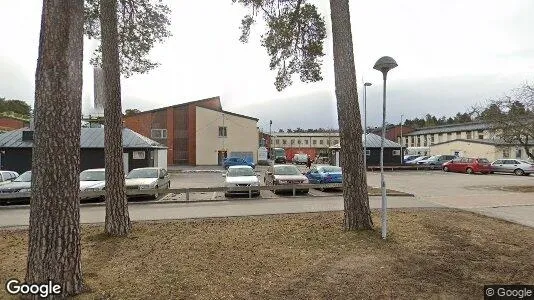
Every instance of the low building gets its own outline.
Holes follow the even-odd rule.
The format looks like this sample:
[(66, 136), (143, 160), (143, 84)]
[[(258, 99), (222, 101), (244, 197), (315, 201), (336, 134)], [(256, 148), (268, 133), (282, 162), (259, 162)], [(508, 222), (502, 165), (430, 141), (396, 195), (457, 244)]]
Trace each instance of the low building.
[[(367, 133), (366, 146), (367, 150), (366, 157), (367, 166), (380, 166), (381, 136), (371, 133)], [(384, 142), (384, 165), (386, 166), (401, 165), (401, 145), (395, 142), (385, 139)], [(341, 148), (340, 143), (330, 147), (331, 152), (330, 157), (331, 164), (341, 166), (340, 158), (340, 154)], [(364, 141), (364, 137), (362, 134), (362, 141)]]
[(411, 132), (403, 136), (403, 147), (429, 147), (435, 144), (461, 139), (472, 140), (485, 140), (494, 138), (494, 134), (491, 130), (490, 125), (480, 122), (473, 122), (469, 123), (445, 125), (421, 128)]
[[(512, 145), (497, 139), (480, 139), (474, 140), (459, 139), (455, 140), (434, 144), (430, 147), (430, 153), (435, 154), (450, 154), (462, 157), (485, 158), (491, 161), (503, 158), (514, 158), (528, 160), (529, 158), (524, 148), (521, 146)], [(534, 147), (534, 143), (528, 146)]]
[(241, 157), (252, 162), (257, 162), (258, 142), (259, 131), (257, 125), (257, 118), (242, 115), (223, 110), (219, 96), (206, 99), (150, 110), (123, 117), (125, 126), (150, 138), (168, 147), (167, 159), (170, 165), (220, 165), (225, 157)]
[(284, 148), (287, 159), (291, 161), (295, 154), (303, 153), (308, 155), (313, 158), (318, 156), (327, 157), (330, 155), (329, 147), (339, 143), (339, 132), (303, 133), (279, 133), (273, 133), (271, 140), (273, 148)]
[(6, 112), (8, 113), (1, 113), (0, 116), (0, 133), (14, 130), (23, 128), (29, 125), (29, 118), (26, 118), (21, 116), (15, 115), (17, 114)]
[[(123, 131), (123, 147), (124, 151), (123, 156), (125, 171), (129, 171), (135, 168), (146, 167), (158, 167), (167, 168), (167, 151), (166, 147), (135, 132), (126, 128)], [(16, 130), (0, 134), (0, 165), (2, 170), (8, 170), (20, 173), (31, 170), (32, 160), (33, 132), (27, 128)], [(80, 168), (82, 171), (88, 169), (105, 167), (104, 154), (104, 127), (100, 128), (82, 128), (80, 144), (81, 149), (80, 156)]]

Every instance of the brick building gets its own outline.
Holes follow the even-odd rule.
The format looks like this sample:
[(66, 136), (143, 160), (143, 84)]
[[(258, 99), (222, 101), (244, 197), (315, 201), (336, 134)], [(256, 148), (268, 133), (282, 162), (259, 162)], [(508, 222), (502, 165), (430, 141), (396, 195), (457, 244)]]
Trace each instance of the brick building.
[(214, 165), (221, 164), (223, 157), (238, 156), (251, 161), (257, 162), (258, 138), (257, 118), (241, 115), (223, 110), (219, 96), (143, 112), (123, 117), (125, 126), (168, 147), (167, 160), (169, 165)]
[(16, 117), (15, 116), (11, 116), (7, 114), (4, 114), (0, 115), (0, 132), (5, 132), (23, 128), (29, 125), (29, 121), (25, 119)]

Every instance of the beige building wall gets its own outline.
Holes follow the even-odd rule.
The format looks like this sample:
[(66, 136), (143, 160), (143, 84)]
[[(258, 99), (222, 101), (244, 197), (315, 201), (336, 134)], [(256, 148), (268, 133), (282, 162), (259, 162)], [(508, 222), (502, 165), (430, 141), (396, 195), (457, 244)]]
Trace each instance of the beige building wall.
[[(203, 108), (196, 106), (196, 165), (218, 165), (218, 150), (227, 150), (228, 157), (233, 152), (252, 152), (254, 163), (257, 163), (258, 141), (259, 131), (257, 127), (257, 121), (250, 119), (223, 113), (223, 112)], [(224, 125), (227, 129), (227, 138), (219, 137), (219, 127), (223, 125), (223, 114), (224, 116)]]
[(491, 161), (495, 160), (502, 157), (502, 150), (498, 147), (494, 145), (485, 144), (463, 141), (454, 141), (443, 144), (437, 145), (433, 145), (429, 148), (432, 155), (452, 155), (456, 153), (454, 152), (459, 152), (459, 155), (463, 157), (477, 157), (486, 158)]

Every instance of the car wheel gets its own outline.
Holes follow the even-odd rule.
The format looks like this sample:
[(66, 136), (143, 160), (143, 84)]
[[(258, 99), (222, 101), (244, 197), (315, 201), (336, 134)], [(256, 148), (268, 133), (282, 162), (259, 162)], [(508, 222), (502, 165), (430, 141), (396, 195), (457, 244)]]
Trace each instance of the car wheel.
[(444, 172), (448, 172), (449, 170), (450, 169), (446, 166), (444, 166), (443, 169)]
[(467, 168), (466, 171), (467, 174), (473, 174), (473, 172), (472, 168)]
[(522, 176), (526, 173), (521, 169), (516, 169), (515, 171), (514, 169), (514, 174), (518, 176)]
[[(157, 191), (154, 195), (153, 193), (153, 199), (157, 199), (159, 197), (159, 193)], [(158, 186), (156, 186), (155, 189), (158, 189)]]

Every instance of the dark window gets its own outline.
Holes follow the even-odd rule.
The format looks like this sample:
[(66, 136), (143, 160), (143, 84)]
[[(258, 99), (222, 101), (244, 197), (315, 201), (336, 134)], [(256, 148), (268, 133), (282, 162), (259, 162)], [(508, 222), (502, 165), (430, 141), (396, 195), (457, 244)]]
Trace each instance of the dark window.
[(467, 133), (466, 131), (466, 139), (471, 139), (472, 137), (472, 132), (468, 131)]
[(166, 139), (167, 137), (167, 129), (151, 129), (151, 138), (156, 139)]
[(227, 137), (227, 127), (220, 126), (219, 129), (219, 137)]
[(517, 158), (521, 158), (522, 156), (522, 150), (520, 149), (516, 149), (515, 153), (515, 157)]
[(308, 140), (306, 140), (308, 139), (304, 140), (304, 142), (307, 146), (308, 144)]
[(285, 145), (286, 145), (287, 142), (286, 139), (282, 139), (282, 144)]
[(315, 145), (317, 144), (317, 140), (313, 140), (312, 142), (314, 146)]

